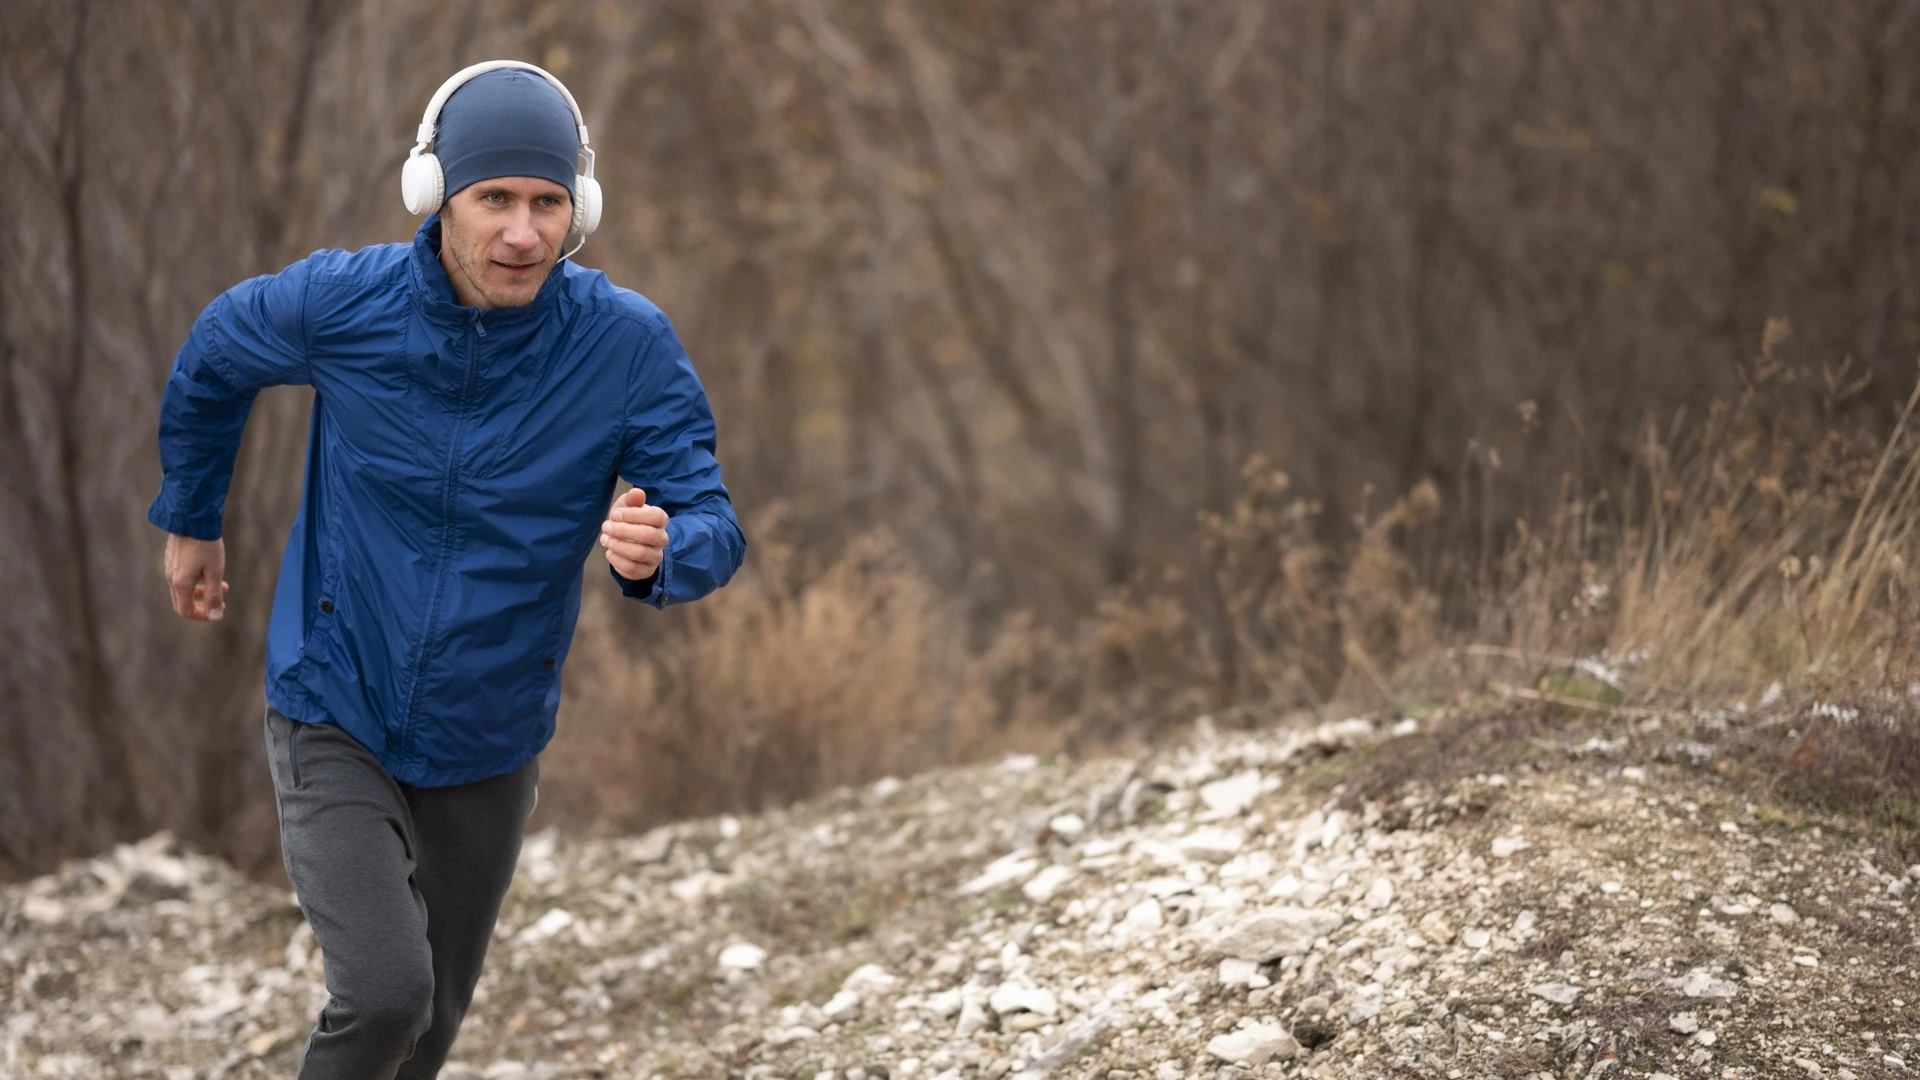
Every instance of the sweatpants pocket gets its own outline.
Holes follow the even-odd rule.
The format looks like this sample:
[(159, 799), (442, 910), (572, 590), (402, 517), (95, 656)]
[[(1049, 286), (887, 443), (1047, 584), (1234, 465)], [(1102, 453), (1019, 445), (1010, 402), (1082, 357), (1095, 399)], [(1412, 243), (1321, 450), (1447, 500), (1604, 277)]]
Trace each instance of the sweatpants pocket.
[(299, 731), (307, 725), (297, 722), (289, 723), (289, 730), (287, 736), (290, 774), (293, 787), (296, 790), (302, 789), (298, 747)]

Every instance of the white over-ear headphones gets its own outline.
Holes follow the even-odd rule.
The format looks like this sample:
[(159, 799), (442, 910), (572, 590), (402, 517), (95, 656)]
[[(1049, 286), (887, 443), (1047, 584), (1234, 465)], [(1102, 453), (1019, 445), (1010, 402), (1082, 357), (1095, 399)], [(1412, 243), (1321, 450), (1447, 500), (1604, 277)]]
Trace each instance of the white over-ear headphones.
[(429, 149), (433, 142), (438, 116), (447, 99), (467, 81), (485, 72), (502, 69), (520, 69), (535, 73), (561, 92), (574, 116), (584, 168), (576, 175), (572, 195), (572, 218), (568, 232), (583, 241), (599, 225), (603, 205), (601, 188), (594, 176), (594, 156), (583, 114), (568, 89), (549, 72), (528, 63), (507, 60), (482, 62), (460, 70), (442, 84), (428, 104), (417, 133), (417, 140), (404, 165), (401, 179), (403, 198), (408, 212), (419, 215), (432, 214), (441, 208), (445, 197), (445, 176), (440, 162)]

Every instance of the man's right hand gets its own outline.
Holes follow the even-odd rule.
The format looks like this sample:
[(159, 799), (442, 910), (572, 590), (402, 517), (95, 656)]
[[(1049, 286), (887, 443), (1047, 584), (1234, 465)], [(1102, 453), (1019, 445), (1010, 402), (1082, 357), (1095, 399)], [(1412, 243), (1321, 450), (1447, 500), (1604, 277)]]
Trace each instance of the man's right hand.
[(169, 533), (165, 552), (165, 572), (174, 609), (181, 617), (197, 621), (219, 621), (224, 615), (224, 598), (229, 586), (224, 579), (224, 546), (222, 540), (204, 541)]

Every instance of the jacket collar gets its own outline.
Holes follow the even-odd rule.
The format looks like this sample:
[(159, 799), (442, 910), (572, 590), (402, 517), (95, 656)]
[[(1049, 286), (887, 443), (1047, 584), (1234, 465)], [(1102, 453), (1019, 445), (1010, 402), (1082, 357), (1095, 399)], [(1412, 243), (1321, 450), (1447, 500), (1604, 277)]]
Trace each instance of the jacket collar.
[(536, 321), (552, 310), (563, 288), (564, 266), (555, 265), (532, 301), (519, 308), (478, 309), (461, 305), (439, 258), (441, 243), (440, 215), (436, 213), (425, 219), (415, 233), (410, 262), (410, 280), (413, 293), (423, 312), (434, 321), (454, 325), (480, 320), (489, 328)]

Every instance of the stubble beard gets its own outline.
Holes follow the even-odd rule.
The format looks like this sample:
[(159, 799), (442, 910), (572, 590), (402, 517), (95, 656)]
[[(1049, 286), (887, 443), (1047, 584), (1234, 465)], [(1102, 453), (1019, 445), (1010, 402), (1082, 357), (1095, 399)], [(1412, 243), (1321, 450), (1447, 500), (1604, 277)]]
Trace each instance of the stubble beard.
[(443, 217), (443, 244), (450, 248), (455, 262), (470, 288), (494, 309), (525, 306), (531, 303), (553, 268), (553, 262), (549, 261), (545, 269), (530, 283), (532, 287), (522, 299), (506, 301), (496, 295), (485, 286), (483, 276), (491, 267), (492, 263), (483, 252), (470, 251), (463, 228), (456, 222)]

